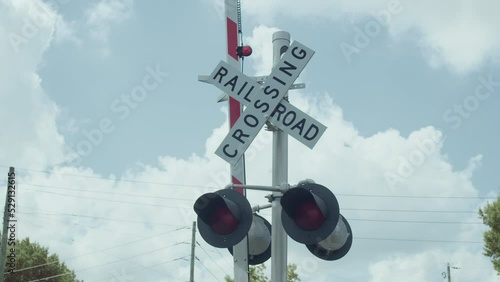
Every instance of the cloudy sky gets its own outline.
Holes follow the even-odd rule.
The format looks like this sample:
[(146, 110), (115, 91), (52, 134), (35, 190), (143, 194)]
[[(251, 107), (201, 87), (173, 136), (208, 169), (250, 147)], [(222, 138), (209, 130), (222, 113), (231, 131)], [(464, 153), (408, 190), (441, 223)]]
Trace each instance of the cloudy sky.
[[(229, 181), (229, 165), (213, 153), (228, 131), (227, 104), (215, 102), (220, 93), (216, 87), (196, 81), (199, 74), (209, 74), (226, 55), (225, 23), (222, 0), (158, 1), (110, 0), (0, 0), (0, 125), (0, 158), (1, 180), (5, 186), (9, 166), (17, 167), (18, 238), (28, 237), (50, 248), (84, 281), (188, 281), (191, 225), (196, 218), (191, 206), (200, 194), (223, 188)], [(328, 127), (313, 151), (291, 138), (289, 144), (289, 179), (292, 184), (308, 177), (331, 189), (339, 200), (341, 211), (352, 226), (354, 241), (350, 252), (338, 262), (319, 261), (305, 247), (289, 239), (289, 262), (297, 264), (301, 281), (394, 282), (445, 281), (446, 263), (460, 268), (452, 270), (452, 282), (499, 281), (488, 258), (482, 256), (484, 230), (476, 211), (499, 194), (498, 167), (500, 134), (494, 122), (499, 120), (500, 65), (499, 2), (494, 0), (467, 1), (353, 0), (284, 1), (242, 0), (244, 43), (253, 46), (254, 54), (245, 60), (244, 71), (247, 75), (268, 75), (272, 66), (272, 34), (281, 29), (316, 52), (298, 80), (307, 84), (306, 89), (290, 91), (290, 102)], [(197, 237), (196, 281), (222, 281), (225, 274), (232, 274), (231, 257), (227, 250), (213, 248)], [(263, 129), (247, 152), (247, 184), (269, 185), (271, 181), (271, 135)], [(252, 205), (267, 203), (263, 192), (248, 192)], [(269, 209), (260, 214), (270, 219)]]

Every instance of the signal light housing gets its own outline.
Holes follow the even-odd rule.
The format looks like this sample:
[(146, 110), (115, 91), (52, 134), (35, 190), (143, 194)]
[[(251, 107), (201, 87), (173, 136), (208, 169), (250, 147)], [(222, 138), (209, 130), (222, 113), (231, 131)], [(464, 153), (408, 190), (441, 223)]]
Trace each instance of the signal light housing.
[(200, 234), (207, 243), (215, 247), (222, 248), (226, 248), (234, 246), (246, 237), (250, 229), (252, 222), (252, 209), (247, 199), (240, 193), (231, 189), (224, 189), (211, 193), (207, 193), (198, 198), (194, 205), (194, 210), (198, 216), (198, 229)]
[(331, 234), (325, 239), (315, 244), (307, 244), (306, 246), (310, 252), (319, 258), (325, 260), (331, 261), (340, 259), (348, 253), (351, 247), (353, 238), (352, 231), (348, 222), (341, 214), (339, 221), (332, 234)]
[(247, 45), (243, 46), (238, 46), (237, 49), (237, 53), (238, 57), (246, 57), (251, 55), (253, 51), (251, 47)]
[[(271, 224), (264, 218), (254, 213), (252, 224), (250, 229), (248, 233), (248, 261), (249, 265), (256, 265), (261, 264), (267, 261), (271, 256)], [(233, 254), (233, 247), (228, 248), (230, 253)]]
[(307, 244), (315, 244), (327, 238), (334, 230), (340, 218), (339, 207), (338, 201), (332, 192), (327, 188), (321, 185), (313, 183), (305, 183), (284, 193), (280, 201), (283, 209), (282, 216), (282, 223), (286, 232), (291, 238), (300, 243)]

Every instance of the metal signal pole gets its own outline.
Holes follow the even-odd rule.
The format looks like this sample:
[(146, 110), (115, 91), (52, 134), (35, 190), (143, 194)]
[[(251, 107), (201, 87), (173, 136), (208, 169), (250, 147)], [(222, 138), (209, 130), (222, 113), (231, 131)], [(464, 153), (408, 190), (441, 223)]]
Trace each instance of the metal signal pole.
[[(287, 235), (283, 227), (281, 219), (282, 207), (280, 201), (283, 192), (273, 192), (272, 197), (272, 221), (271, 260), (271, 281), (276, 282), (283, 282), (287, 281)], [(280, 129), (275, 128), (273, 132), (273, 147), (272, 170), (272, 186), (278, 186), (288, 183), (288, 135)], [(278, 31), (273, 34), (273, 67), (278, 63), (283, 53), (287, 50), (290, 43), (290, 33), (283, 31)], [(284, 98), (287, 99), (287, 93)]]
[(192, 228), (192, 238), (191, 253), (190, 278), (190, 282), (194, 282), (194, 267), (195, 253), (196, 235), (196, 223), (194, 220)]

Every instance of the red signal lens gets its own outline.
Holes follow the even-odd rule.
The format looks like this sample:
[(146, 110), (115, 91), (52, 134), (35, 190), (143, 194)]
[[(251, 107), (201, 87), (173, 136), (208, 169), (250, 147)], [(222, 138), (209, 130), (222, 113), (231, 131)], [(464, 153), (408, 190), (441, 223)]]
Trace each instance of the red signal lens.
[(238, 57), (246, 57), (251, 55), (252, 53), (252, 48), (250, 46), (246, 45), (244, 46), (238, 46), (237, 49), (237, 53)]
[(252, 53), (252, 48), (249, 46), (242, 46), (242, 55), (245, 56), (250, 56)]
[(231, 211), (225, 206), (220, 206), (215, 209), (212, 213), (210, 219), (211, 227), (216, 234), (222, 235), (226, 235), (232, 233), (238, 227), (239, 221), (235, 217)]
[(326, 219), (319, 207), (315, 203), (311, 201), (307, 201), (299, 204), (294, 215), (294, 219), (297, 225), (304, 230), (310, 231), (318, 229), (325, 221)]

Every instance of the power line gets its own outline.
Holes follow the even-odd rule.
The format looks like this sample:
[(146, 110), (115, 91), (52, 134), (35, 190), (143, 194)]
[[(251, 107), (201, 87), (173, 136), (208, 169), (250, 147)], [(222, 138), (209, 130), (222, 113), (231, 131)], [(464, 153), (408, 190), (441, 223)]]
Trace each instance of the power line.
[[(139, 221), (123, 219), (115, 218), (108, 218), (95, 216), (91, 216), (71, 213), (66, 213), (57, 211), (53, 211), (42, 209), (35, 209), (27, 207), (23, 207), (23, 209), (28, 209), (32, 211), (43, 211), (41, 213), (16, 212), (19, 214), (37, 215), (44, 216), (67, 216), (85, 218), (103, 220), (110, 221), (123, 222), (138, 223), (142, 224), (159, 225), (170, 226), (181, 227), (181, 229), (187, 229), (186, 225), (180, 225), (168, 224), (157, 222)], [(73, 222), (71, 223), (77, 225), (94, 229), (98, 229), (103, 227), (98, 227), (80, 224)], [(129, 235), (138, 236), (142, 235), (130, 233), (124, 233)], [(42, 213), (44, 211), (50, 213)], [(59, 219), (55, 221), (60, 221)], [(68, 222), (63, 222), (66, 223)]]
[[(43, 265), (39, 265), (39, 266), (30, 267), (22, 269), (23, 270), (31, 269), (36, 268), (41, 266)], [(121, 261), (128, 260), (134, 257), (128, 257), (130, 258), (120, 259), (116, 262)], [(144, 266), (143, 269), (147, 269), (152, 268), (149, 266)], [(172, 246), (178, 245), (183, 243), (185, 242), (181, 242), (173, 245)], [(56, 261), (54, 262), (45, 264), (47, 265), (52, 264), (58, 262)], [(47, 279), (51, 278), (55, 278), (59, 276), (48, 277)], [(96, 252), (103, 252), (103, 250), (96, 250)], [(68, 273), (60, 275), (60, 276), (67, 275), (67, 274)], [(112, 255), (113, 257), (118, 258), (118, 257)], [(159, 274), (163, 274), (156, 271), (154, 272), (157, 272)], [(152, 250), (151, 252), (147, 252), (149, 253), (153, 252)], [(175, 231), (179, 230), (181, 229), (178, 229)], [(86, 246), (90, 248), (92, 247)], [(170, 247), (169, 245), (168, 247)], [(16, 272), (18, 272), (17, 270)]]
[[(100, 180), (122, 182), (126, 182), (148, 184), (167, 186), (183, 187), (200, 188), (206, 188), (217, 189), (217, 187), (213, 187), (197, 185), (189, 185), (172, 183), (156, 182), (146, 181), (127, 179), (112, 179), (101, 177), (84, 175), (63, 173), (52, 171), (37, 170), (24, 168), (16, 168), (17, 170), (21, 170), (33, 172), (54, 174), (55, 175), (61, 175), (75, 177), (79, 177)], [(429, 196), (407, 195), (387, 195), (365, 194), (350, 194), (336, 193), (335, 195), (341, 196), (352, 197), (372, 197), (395, 198), (411, 198), (434, 199), (497, 199), (494, 197), (465, 196)], [(7, 166), (0, 165), (0, 167), (9, 167)]]
[[(124, 273), (121, 274), (124, 275), (136, 272), (141, 271), (145, 269), (153, 268), (158, 266), (161, 265), (184, 259), (188, 255), (184, 256), (174, 259), (168, 261), (155, 264), (152, 265), (148, 267), (144, 267), (131, 271)], [(110, 276), (96, 280), (92, 280), (95, 282), (105, 280), (107, 280), (111, 278), (115, 278), (115, 276)], [(173, 278), (172, 276), (169, 277)]]
[(388, 198), (411, 198), (432, 199), (497, 199), (493, 197), (489, 197), (467, 196), (430, 196), (408, 195), (387, 195), (365, 194), (348, 194), (336, 193), (334, 194), (339, 196), (354, 197), (367, 197)]
[(197, 240), (196, 243), (203, 251), (217, 266), (221, 270), (227, 275), (229, 276), (229, 274), (227, 274), (227, 273), (208, 253), (199, 243)]
[[(73, 191), (78, 191), (95, 193), (102, 194), (115, 195), (124, 196), (128, 196), (136, 198), (141, 198), (164, 199), (171, 200), (188, 201), (192, 203), (193, 199), (182, 198), (178, 198), (159, 196), (151, 196), (140, 194), (132, 194), (126, 193), (110, 192), (95, 190), (78, 189), (52, 186), (48, 185), (42, 185), (30, 183), (23, 183), (23, 185), (48, 188), (51, 189), (55, 189)], [(366, 211), (385, 212), (406, 212), (429, 213), (465, 213), (476, 214), (478, 211), (457, 211), (435, 210), (422, 210), (388, 209), (379, 209), (357, 208), (342, 208), (342, 210)], [(32, 189), (32, 190), (39, 191), (39, 190)]]
[[(191, 207), (183, 207), (173, 206), (159, 205), (148, 203), (141, 203), (126, 201), (121, 201), (90, 197), (82, 196), (71, 195), (53, 192), (44, 191), (36, 190), (28, 188), (23, 188), (26, 189), (31, 190), (39, 192), (63, 196), (68, 197), (73, 197), (82, 198), (100, 201), (112, 202), (130, 204), (140, 205), (154, 207), (172, 208), (181, 209), (191, 209)], [(386, 220), (364, 219), (352, 219), (350, 220), (367, 221), (392, 222), (420, 223), (443, 224), (484, 224), (481, 222), (456, 222), (436, 221), (438, 222), (430, 221), (413, 221), (391, 220)], [(390, 211), (388, 210), (366, 209), (358, 209), (360, 210), (383, 211)], [(400, 213), (402, 211), (406, 212), (410, 212), (410, 210), (393, 210)], [(412, 211), (413, 212), (434, 212), (432, 211)], [(87, 217), (89, 216), (77, 215), (72, 215), (73, 216)], [(170, 225), (163, 223), (157, 223), (160, 225)], [(448, 211), (438, 211), (442, 213), (446, 213)], [(356, 210), (354, 209), (345, 209), (348, 210)], [(91, 218), (99, 218), (97, 217), (88, 217)], [(127, 219), (122, 221), (128, 221)]]
[[(414, 239), (390, 238), (379, 238), (359, 237), (355, 237), (356, 240), (368, 240), (387, 241), (408, 242), (417, 242), (438, 243), (454, 243), (475, 244), (481, 244), (484, 242), (474, 241), (464, 241), (442, 240), (438, 240), (432, 239), (434, 240)], [(220, 249), (215, 248), (215, 250), (219, 255), (225, 259), (227, 263), (231, 263), (233, 262), (228, 261), (225, 257), (219, 250)], [(207, 250), (202, 247), (202, 249), (213, 261), (213, 259), (207, 252)], [(198, 241), (197, 243), (201, 248), (201, 246)], [(183, 228), (187, 230), (187, 227)]]
[[(52, 171), (34, 170), (35, 169), (20, 168), (16, 167), (16, 170), (22, 170), (32, 172), (45, 173), (57, 175), (62, 175), (66, 176), (86, 178), (90, 179), (101, 180), (121, 182), (139, 183), (144, 184), (149, 184), (167, 186), (185, 187), (198, 188), (208, 188), (205, 186), (193, 185), (177, 184), (158, 182), (145, 181), (129, 179), (111, 179), (102, 177), (83, 175), (75, 174), (61, 173)], [(0, 165), (0, 167), (6, 167), (8, 166), (4, 166)], [(215, 189), (217, 187), (208, 187), (210, 188), (214, 188)]]
[(213, 276), (216, 281), (219, 281), (219, 279), (211, 272), (209, 268), (206, 267), (198, 257), (196, 257), (196, 261), (197, 259), (203, 267)]
[(436, 240), (416, 239), (408, 239), (388, 238), (380, 238), (360, 237), (354, 237), (354, 240), (367, 240), (388, 241), (392, 241), (413, 242), (418, 242), (439, 243), (455, 243), (476, 244), (482, 244), (485, 242), (473, 241), (464, 241), (444, 240)]
[[(154, 272), (161, 275), (166, 275), (163, 273), (161, 273), (156, 270), (152, 269), (148, 266), (145, 266), (136, 262), (131, 261), (133, 260), (127, 259), (125, 260), (134, 265), (135, 265), (139, 266), (145, 269), (149, 269)], [(103, 253), (112, 257), (120, 259), (120, 257), (113, 255), (109, 253), (107, 253), (103, 251), (100, 252)], [(80, 242), (80, 244), (85, 245), (85, 246), (94, 250), (96, 250), (90, 246), (87, 245)]]
[[(48, 277), (38, 278), (39, 279), (29, 281), (29, 282), (33, 282), (46, 281), (52, 278), (55, 278), (71, 274), (73, 272), (68, 272), (66, 273), (65, 273)], [(169, 261), (156, 264), (149, 267), (149, 268), (158, 266), (159, 265), (168, 263), (179, 260), (185, 257), (184, 255), (183, 257), (175, 259)], [(142, 270), (145, 268), (140, 268), (140, 269), (132, 271), (125, 273), (126, 274), (132, 273), (138, 271)], [(98, 280), (93, 280), (96, 281), (100, 281), (106, 279), (116, 277), (114, 276), (109, 276), (105, 278)]]
[[(98, 190), (77, 189), (71, 188), (52, 186), (46, 185), (42, 185), (30, 183), (23, 183), (25, 182), (21, 183), (24, 185), (54, 189), (73, 191), (89, 192), (93, 193), (102, 194), (115, 195), (124, 196), (128, 196), (136, 198), (140, 198), (161, 199), (175, 200), (186, 201), (192, 201), (192, 199), (178, 198), (159, 196), (151, 196), (140, 194), (119, 193), (117, 192), (109, 192)], [(35, 190), (38, 191), (40, 190)]]
[(50, 279), (59, 277), (69, 275), (73, 273), (71, 272), (67, 272), (65, 273), (56, 275), (47, 277), (39, 278), (38, 279), (29, 281), (29, 282), (33, 282), (48, 281)]
[[(96, 227), (98, 226), (92, 226), (79, 223), (75, 222), (70, 222), (70, 224), (83, 227), (84, 228), (88, 228), (96, 230), (109, 232), (113, 233), (124, 234), (128, 236), (136, 236), (145, 238), (144, 234), (139, 234), (127, 232), (119, 231), (111, 229), (103, 228), (102, 226)], [(65, 224), (68, 224), (68, 222), (56, 218), (50, 217), (48, 219), (53, 221), (58, 222)], [(27, 222), (35, 226), (42, 228), (45, 228), (43, 227), (35, 224), (26, 220), (24, 215), (23, 217), (19, 217), (22, 221), (23, 222)], [(31, 215), (37, 215), (35, 214), (28, 214)], [(27, 213), (23, 213), (21, 214), (25, 214)], [(46, 215), (41, 215), (44, 216)]]
[[(484, 242), (474, 241), (461, 241), (439, 240), (433, 240), (411, 239), (389, 238), (376, 238), (360, 237), (356, 237), (356, 239), (373, 240), (396, 241), (408, 241), (412, 242), (416, 241), (418, 242), (422, 242), (451, 243), (469, 243), (480, 244)], [(387, 221), (385, 220), (381, 220), (361, 219), (351, 219), (349, 220), (371, 221)], [(213, 260), (213, 258), (208, 254), (206, 249), (205, 249), (200, 245), (198, 241), (196, 243), (200, 246), (205, 253)], [(220, 256), (225, 258), (223, 254), (221, 253), (220, 253), (219, 249), (215, 248), (215, 250)], [(425, 221), (425, 222), (420, 221), (419, 223), (443, 223), (441, 222), (429, 222)], [(412, 221), (398, 221), (396, 222), (411, 223), (415, 223)], [(462, 223), (460, 222), (450, 222), (450, 224), (455, 223)], [(187, 229), (187, 227), (183, 227), (182, 229)], [(227, 259), (225, 260), (229, 263), (230, 263)], [(470, 223), (473, 224), (477, 224), (475, 223)], [(391, 222), (393, 221), (388, 221)]]
[(38, 192), (43, 193), (56, 195), (68, 197), (72, 197), (82, 199), (86, 199), (102, 201), (119, 203), (130, 204), (140, 205), (152, 207), (172, 208), (179, 209), (187, 209), (188, 207), (169, 206), (167, 205), (160, 205), (148, 203), (142, 203), (126, 201), (122, 201), (107, 199), (97, 198), (78, 195), (71, 195), (53, 192), (39, 190), (28, 188), (22, 188), (25, 190), (29, 190)]
[[(138, 221), (122, 219), (108, 218), (92, 216), (80, 215), (79, 214), (59, 213), (45, 214), (47, 213), (39, 213), (37, 214), (35, 213), (17, 212), (23, 214), (37, 215), (58, 216), (69, 216), (86, 218), (95, 219), (109, 220), (123, 222), (139, 223), (155, 225), (174, 226), (181, 226), (179, 225), (174, 225), (156, 222), (152, 222)], [(379, 219), (366, 219), (360, 218), (354, 219), (350, 218), (349, 220), (356, 221), (380, 222), (403, 223), (410, 223), (433, 224), (484, 224), (481, 222), (469, 222), (447, 221), (433, 221), (411, 220), (401, 220)]]
[(176, 225), (157, 222), (138, 221), (132, 220), (121, 219), (92, 216), (88, 216), (76, 214), (62, 213), (58, 214), (52, 213), (54, 214), (42, 213), (34, 213), (20, 212), (16, 212), (19, 214), (39, 215), (42, 216), (67, 216), (85, 218), (102, 220), (106, 220), (120, 222), (136, 223), (145, 224), (157, 225), (168, 226), (184, 226), (182, 225)]
[(179, 242), (174, 244), (152, 250), (138, 254), (117, 260), (89, 267), (82, 269), (80, 269), (77, 271), (74, 272), (81, 272), (86, 271), (91, 269), (100, 267), (108, 265), (127, 260), (131, 258), (133, 258), (149, 254), (155, 252), (167, 249), (171, 247), (177, 246), (181, 244), (188, 244), (185, 242)]
[[(131, 235), (134, 236), (139, 236), (145, 239), (146, 237), (142, 235), (125, 232), (121, 232), (114, 230), (107, 229), (94, 227), (90, 226), (87, 226), (75, 223), (73, 223), (71, 224), (83, 226), (84, 227), (91, 228), (99, 230), (103, 230), (107, 232), (113, 232), (118, 233), (125, 234), (129, 236)], [(22, 223), (27, 223), (39, 228), (46, 228), (47, 226), (48, 225), (43, 226), (36, 224), (30, 221), (25, 219), (24, 216), (19, 218), (24, 222)], [(65, 222), (53, 218), (49, 218), (52, 220), (65, 223)], [(70, 237), (69, 238), (70, 240), (74, 242), (77, 242), (74, 238)], [(36, 266), (34, 267), (29, 267), (26, 269), (34, 268), (38, 267)], [(47, 265), (51, 264), (52, 263), (48, 263)], [(93, 249), (93, 248), (88, 246), (88, 247)], [(99, 252), (99, 250), (96, 251)]]
[[(88, 228), (109, 233), (113, 233), (124, 234), (128, 236), (134, 236), (143, 238), (147, 237), (142, 234), (137, 234), (126, 232), (119, 231), (105, 228), (92, 226), (84, 225), (73, 222), (71, 224)], [(42, 226), (34, 223), (28, 220), (26, 220), (24, 216), (18, 218), (24, 223), (28, 223), (39, 228), (46, 228), (47, 226), (48, 225)], [(69, 223), (53, 218), (49, 218), (50, 220), (67, 224)], [(70, 237), (71, 241), (76, 242), (78, 242), (76, 240)]]
[[(175, 229), (170, 231), (164, 232), (144, 238), (139, 239), (131, 241), (117, 245), (103, 249), (81, 255), (76, 256), (60, 260), (65, 262), (71, 260), (89, 255), (108, 250), (116, 248), (123, 246), (127, 246), (134, 243), (148, 239), (149, 239), (163, 235), (169, 234), (183, 229), (187, 229), (188, 227), (186, 226), (184, 227)], [(30, 269), (39, 267), (47, 265), (53, 263), (46, 263), (42, 264), (28, 267), (21, 269), (17, 269), (13, 272), (15, 273)]]
[[(87, 249), (88, 248), (95, 250), (95, 252), (100, 252), (106, 254), (115, 258), (120, 258), (116, 256), (105, 252), (106, 251), (97, 250), (90, 246), (85, 244), (82, 245), (85, 245)], [(149, 266), (146, 266), (140, 265), (136, 262), (132, 262), (132, 261), (127, 259), (129, 262), (135, 264), (133, 265), (138, 265), (144, 268), (145, 269), (149, 269), (153, 267)], [(26, 222), (38, 227), (43, 228), (42, 226), (39, 226), (31, 222), (24, 219), (21, 221), (26, 223)], [(139, 236), (143, 237), (143, 241), (146, 237), (141, 235), (129, 233), (117, 232), (120, 233), (127, 234), (135, 236)], [(38, 265), (40, 266), (35, 266), (24, 268), (21, 270), (26, 270), (36, 268), (41, 266), (43, 265)], [(150, 269), (153, 271), (161, 275), (165, 275), (165, 273), (162, 273), (153, 269)], [(56, 263), (59, 263), (59, 261), (55, 261), (53, 262), (45, 264), (48, 265)], [(118, 231), (112, 230), (107, 230), (112, 232), (116, 232)], [(76, 242), (73, 238), (69, 238), (74, 242)], [(103, 228), (95, 228), (97, 229), (101, 229)], [(80, 224), (72, 223), (78, 225)], [(92, 227), (90, 228), (94, 228), (96, 227)], [(184, 229), (186, 228), (182, 228), (180, 229)], [(81, 242), (78, 243), (82, 244)], [(51, 219), (55, 220), (52, 218), (51, 218)], [(106, 229), (102, 229), (104, 230), (106, 230)], [(87, 227), (89, 226), (84, 226)]]
[(444, 210), (418, 210), (398, 209), (377, 209), (357, 208), (344, 208), (343, 206), (342, 210), (364, 211), (383, 212), (402, 212), (423, 213), (463, 213), (476, 214), (479, 212), (475, 211), (460, 211), (452, 210), (448, 211)]
[[(24, 188), (25, 190), (29, 190), (44, 193), (58, 195), (68, 197), (74, 197), (102, 201), (121, 203), (130, 204), (141, 205), (155, 207), (171, 208), (182, 209), (191, 209), (191, 207), (184, 207), (165, 205), (160, 205), (148, 203), (142, 203), (127, 201), (122, 201), (106, 199), (91, 197), (76, 195), (72, 195), (60, 193), (34, 189), (28, 188)], [(401, 212), (432, 213), (466, 213), (475, 214), (475, 211), (451, 211), (429, 210), (402, 210), (398, 209), (394, 210), (388, 209), (380, 209), (348, 208), (342, 208), (343, 210), (366, 211), (389, 212)], [(160, 197), (150, 196), (153, 198), (158, 198), (178, 200), (192, 201), (193, 200), (178, 198)], [(120, 193), (102, 192), (108, 194), (113, 194), (120, 195)], [(132, 196), (141, 197), (140, 195), (126, 194), (128, 196)], [(62, 189), (62, 187), (57, 187), (58, 189)], [(66, 190), (76, 190), (74, 189), (68, 189)]]
[(229, 264), (230, 264), (234, 262), (230, 262), (227, 258), (227, 257), (222, 254), (219, 250), (219, 248), (214, 248), (217, 253)]
[[(441, 243), (462, 243), (477, 244), (481, 244), (484, 242), (474, 241), (461, 241), (439, 240), (434, 240), (412, 239), (390, 238), (376, 238), (360, 237), (356, 237), (356, 239), (367, 240), (371, 240), (392, 241), (413, 242), (420, 242)], [(219, 249), (215, 248), (215, 251), (229, 263), (231, 263), (225, 257), (222, 253), (220, 253)], [(197, 243), (208, 256), (215, 262), (215, 260), (208, 254), (206, 249), (204, 249), (197, 241)], [(222, 269), (219, 264), (218, 267)], [(182, 229), (187, 229), (187, 227), (186, 227)], [(373, 220), (368, 220), (368, 221), (372, 221)]]
[[(355, 221), (380, 222), (403, 223), (408, 223), (431, 224), (484, 224), (481, 222), (469, 222), (447, 221), (435, 221), (413, 220), (401, 220), (379, 219), (368, 219), (359, 218), (355, 219), (348, 219)], [(57, 213), (49, 214), (39, 213), (39, 215), (58, 216), (69, 216), (86, 218), (107, 220), (127, 222), (136, 223), (147, 223), (153, 225), (176, 226), (180, 225), (173, 225), (164, 223), (154, 222), (147, 222), (121, 219), (107, 218), (94, 216), (90, 216), (68, 213)], [(29, 214), (36, 215), (38, 214), (22, 212), (17, 212), (23, 214)], [(179, 209), (189, 209), (191, 208), (185, 207)], [(98, 200), (107, 201), (104, 199), (95, 199)], [(135, 204), (132, 202), (125, 202), (131, 204)]]
[[(149, 266), (144, 266), (132, 261), (127, 259), (129, 262), (135, 264), (133, 265), (138, 265), (143, 267), (145, 269), (153, 268)], [(151, 270), (161, 275), (164, 275), (164, 273), (161, 273), (153, 269)], [(108, 253), (107, 255), (111, 256), (115, 258), (120, 258), (116, 256)], [(55, 261), (51, 263), (46, 264), (48, 265), (54, 263), (60, 263), (57, 261)], [(86, 245), (86, 248), (95, 249), (90, 246)], [(30, 269), (35, 268), (37, 267), (29, 267), (24, 269)], [(140, 235), (128, 233), (134, 236), (140, 236)], [(23, 222), (27, 222), (32, 224), (32, 223), (26, 220), (23, 220)], [(104, 253), (104, 251), (95, 250), (98, 252), (100, 252)], [(115, 232), (117, 231), (111, 230), (108, 231)], [(75, 242), (75, 240), (71, 238), (71, 240)], [(78, 243), (82, 244), (81, 242)], [(186, 228), (181, 228), (184, 229)], [(83, 245), (85, 245), (84, 243)]]
[(364, 221), (381, 222), (400, 223), (410, 223), (429, 224), (484, 224), (481, 222), (458, 222), (438, 221), (420, 221), (400, 220), (394, 220), (374, 219), (355, 219), (349, 218), (349, 221)]

